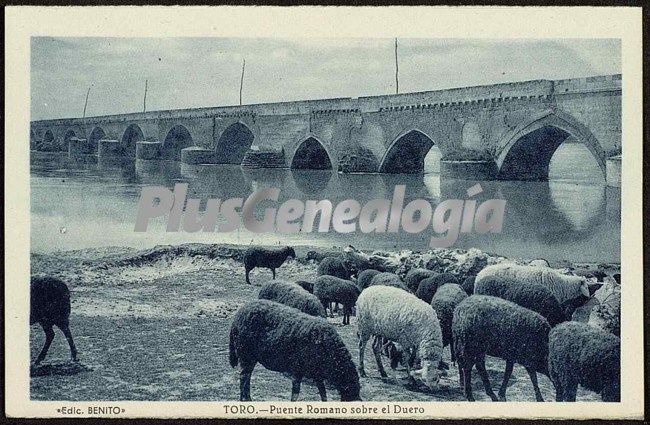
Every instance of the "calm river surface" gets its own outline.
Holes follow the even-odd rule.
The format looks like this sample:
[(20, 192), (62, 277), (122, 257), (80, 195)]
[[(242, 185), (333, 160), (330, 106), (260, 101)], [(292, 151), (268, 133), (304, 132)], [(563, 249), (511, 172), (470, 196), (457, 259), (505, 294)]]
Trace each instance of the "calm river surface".
[[(35, 153), (31, 160), (31, 252), (45, 252), (107, 246), (126, 246), (148, 248), (158, 244), (176, 244), (190, 242), (252, 244), (291, 244), (330, 247), (351, 244), (360, 249), (426, 249), (433, 232), (430, 227), (420, 234), (330, 233), (254, 234), (243, 228), (230, 233), (166, 233), (166, 218), (152, 220), (146, 233), (133, 232), (141, 187), (149, 185), (162, 185), (172, 188), (175, 182), (189, 182), (188, 197), (205, 199), (246, 197), (259, 188), (274, 187), (281, 189), (280, 201), (295, 198), (303, 200), (329, 199), (334, 204), (351, 197), (363, 204), (372, 199), (381, 198), (391, 199), (395, 184), (406, 184), (406, 200), (424, 198), (436, 204), (445, 199), (467, 199), (466, 190), (478, 182), (442, 179), (434, 172), (418, 175), (343, 175), (328, 171), (264, 170), (243, 171), (239, 166), (215, 165), (183, 168), (175, 162), (161, 162), (157, 165), (138, 163), (119, 165), (70, 163), (64, 156)], [(608, 188), (601, 173), (589, 152), (581, 145), (565, 144), (558, 149), (551, 163), (551, 180), (547, 182), (480, 182), (484, 192), (476, 197), (479, 202), (493, 197), (507, 200), (502, 234), (461, 234), (453, 247), (466, 248), (474, 247), (504, 256), (527, 258), (542, 257), (553, 261), (620, 262), (620, 189)], [(431, 153), (427, 165), (427, 171), (435, 170), (435, 153)]]

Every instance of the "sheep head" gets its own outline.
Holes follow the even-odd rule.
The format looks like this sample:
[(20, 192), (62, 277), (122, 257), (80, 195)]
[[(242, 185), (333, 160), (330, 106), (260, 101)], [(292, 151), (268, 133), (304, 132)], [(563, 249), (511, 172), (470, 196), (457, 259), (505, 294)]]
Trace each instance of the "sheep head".
[(418, 370), (411, 370), (411, 376), (421, 379), (428, 388), (435, 391), (439, 388), (439, 382), (440, 376), (437, 363), (434, 365), (431, 361), (427, 360), (422, 360), (422, 368)]

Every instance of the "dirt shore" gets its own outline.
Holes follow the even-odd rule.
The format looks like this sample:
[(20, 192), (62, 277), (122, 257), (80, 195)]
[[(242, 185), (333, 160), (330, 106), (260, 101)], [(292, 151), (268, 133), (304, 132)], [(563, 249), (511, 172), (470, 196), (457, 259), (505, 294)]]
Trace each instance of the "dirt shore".
[[(31, 371), (31, 398), (40, 400), (239, 400), (239, 374), (228, 364), (228, 333), (232, 315), (241, 305), (256, 297), (261, 284), (272, 277), (270, 271), (257, 269), (250, 274), (253, 285), (245, 285), (240, 247), (193, 245), (156, 249), (145, 252), (120, 247), (32, 255), (32, 274), (44, 273), (64, 279), (72, 291), (71, 327), (80, 355), (80, 363), (70, 363), (67, 344), (59, 330), (44, 363)], [(384, 381), (380, 378), (369, 350), (366, 362), (368, 378), (361, 378), (361, 398), (370, 401), (464, 401), (464, 396), (458, 385), (458, 372), (453, 365), (436, 393), (406, 387), (406, 371), (399, 369)], [(251, 392), (252, 400), (289, 400), (291, 389), (290, 378), (257, 366), (253, 374)], [(278, 269), (278, 279), (308, 280), (316, 276), (316, 263), (304, 259), (310, 248), (299, 248), (297, 261), (290, 261)], [(509, 401), (534, 401), (532, 386), (525, 370), (517, 364), (507, 393)], [(335, 324), (356, 363), (358, 359), (355, 317), (350, 326), (341, 326), (341, 317), (327, 319)], [(494, 388), (499, 386), (505, 365), (500, 359), (488, 358), (487, 368)], [(31, 329), (31, 359), (35, 358), (43, 343), (45, 334), (35, 324)], [(546, 401), (554, 401), (554, 389), (548, 378), (540, 375), (540, 388)], [(317, 389), (309, 382), (304, 382), (300, 400), (319, 401)], [(473, 377), (476, 400), (488, 400), (477, 373)], [(578, 400), (599, 401), (598, 395), (579, 389)], [(593, 266), (609, 273), (616, 272), (617, 265)], [(338, 393), (330, 388), (328, 395), (330, 400), (338, 400)], [(450, 353), (447, 347), (443, 358), (450, 363)], [(405, 262), (403, 254), (397, 261)]]

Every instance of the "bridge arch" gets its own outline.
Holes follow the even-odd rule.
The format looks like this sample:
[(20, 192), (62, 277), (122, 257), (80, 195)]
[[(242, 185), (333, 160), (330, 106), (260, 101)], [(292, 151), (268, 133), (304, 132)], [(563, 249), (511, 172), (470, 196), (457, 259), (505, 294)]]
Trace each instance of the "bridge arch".
[(254, 135), (247, 125), (241, 122), (237, 122), (227, 127), (220, 136), (215, 146), (215, 152), (219, 163), (236, 164), (241, 164), (246, 153), (252, 145), (254, 140)]
[(185, 126), (179, 124), (172, 127), (167, 134), (163, 143), (161, 155), (163, 159), (180, 161), (181, 153), (182, 149), (192, 146), (193, 142), (193, 139), (190, 133)]
[(394, 140), (389, 146), (381, 161), (379, 169), (379, 173), (400, 174), (424, 173), (424, 161), (427, 154), (431, 148), (435, 145), (432, 139), (422, 131), (417, 129), (413, 129), (403, 133)]
[(497, 157), (497, 166), (499, 170), (499, 178), (505, 180), (548, 180), (549, 166), (552, 156), (560, 145), (570, 136), (587, 147), (594, 157), (604, 176), (606, 172), (605, 161), (605, 153), (598, 141), (588, 129), (572, 117), (564, 112), (555, 110), (556, 111), (547, 111), (533, 118), (505, 136), (500, 145), (500, 152)]
[(127, 157), (135, 158), (136, 152), (136, 143), (145, 140), (145, 137), (143, 132), (138, 124), (133, 123), (127, 127), (123, 134), (121, 141), (124, 152)]
[(324, 170), (333, 168), (332, 164), (331, 156), (323, 144), (315, 136), (310, 136), (299, 144), (293, 154), (290, 169), (309, 169)]
[(100, 127), (95, 127), (91, 132), (87, 140), (87, 153), (94, 154), (98, 153), (98, 148), (99, 140), (105, 139), (106, 134), (104, 130)]

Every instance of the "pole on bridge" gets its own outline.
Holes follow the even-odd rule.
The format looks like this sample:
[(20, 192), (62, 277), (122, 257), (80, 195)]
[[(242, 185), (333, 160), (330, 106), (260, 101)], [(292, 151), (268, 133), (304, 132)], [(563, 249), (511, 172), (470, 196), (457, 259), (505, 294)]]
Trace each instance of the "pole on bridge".
[(146, 112), (146, 100), (148, 85), (148, 80), (145, 80), (144, 101), (143, 99), (143, 112)]
[(245, 62), (245, 58), (243, 61), (241, 77), (240, 81), (239, 100), (239, 104), (241, 107), (242, 103), (242, 95), (244, 78)]
[(398, 74), (399, 70), (398, 65), (398, 42), (396, 37), (395, 40), (395, 70), (396, 90), (396, 94), (399, 94), (399, 85)]
[(89, 96), (90, 90), (91, 89), (89, 86), (85, 100), (85, 102), (83, 112), (83, 118), (85, 119), (86, 114), (86, 110)]

